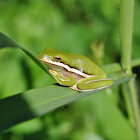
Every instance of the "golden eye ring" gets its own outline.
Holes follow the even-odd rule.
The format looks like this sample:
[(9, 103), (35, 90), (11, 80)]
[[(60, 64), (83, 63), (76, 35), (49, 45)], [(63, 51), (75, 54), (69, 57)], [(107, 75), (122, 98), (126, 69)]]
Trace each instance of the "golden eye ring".
[(55, 56), (54, 59), (54, 61), (59, 62), (61, 61), (61, 57), (59, 56)]

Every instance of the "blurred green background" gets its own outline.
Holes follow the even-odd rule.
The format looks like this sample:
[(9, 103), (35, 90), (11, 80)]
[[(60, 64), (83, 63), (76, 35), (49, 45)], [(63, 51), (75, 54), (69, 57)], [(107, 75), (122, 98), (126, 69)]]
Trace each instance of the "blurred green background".
[[(116, 62), (120, 62), (120, 57), (119, 26), (120, 22), (119, 18), (120, 2), (119, 0), (87, 0), (89, 1), (81, 0), (0, 0), (0, 31), (9, 36), (21, 45), (37, 56), (42, 51), (46, 48), (49, 47), (62, 51), (81, 54), (87, 56), (99, 65), (103, 65)], [(0, 136), (0, 140), (69, 140), (121, 140), (119, 136), (124, 137), (124, 139), (128, 131), (115, 126), (115, 122), (117, 125), (117, 117), (111, 112), (115, 110), (121, 117), (123, 122), (127, 121), (127, 115), (123, 98), (121, 94), (120, 87), (118, 86), (99, 93), (72, 103), (61, 108), (53, 112), (36, 119), (31, 120), (13, 127), (5, 132)], [(7, 48), (0, 50), (0, 99), (33, 88), (56, 83), (54, 79), (45, 73), (20, 50)], [(140, 57), (140, 46), (139, 48), (140, 40), (140, 21), (139, 17), (140, 9), (140, 2), (137, 0), (135, 2), (134, 30), (132, 58)], [(139, 66), (133, 70), (138, 74), (137, 81), (137, 85), (140, 83)]]

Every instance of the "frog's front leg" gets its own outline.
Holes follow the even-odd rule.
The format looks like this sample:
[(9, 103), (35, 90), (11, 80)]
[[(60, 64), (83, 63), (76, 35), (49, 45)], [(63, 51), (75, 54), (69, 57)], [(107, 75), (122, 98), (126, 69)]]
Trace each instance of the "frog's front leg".
[(101, 76), (94, 76), (96, 77), (92, 77), (86, 78), (77, 83), (77, 88), (82, 91), (83, 89), (83, 91), (85, 90), (89, 91), (87, 90), (95, 90), (104, 88), (112, 85), (113, 84), (113, 80), (111, 79), (106, 79)]
[(60, 85), (69, 86), (74, 86), (75, 84), (75, 80), (71, 75), (67, 75), (67, 77), (61, 76), (57, 71), (49, 69), (50, 74), (54, 77), (54, 78)]

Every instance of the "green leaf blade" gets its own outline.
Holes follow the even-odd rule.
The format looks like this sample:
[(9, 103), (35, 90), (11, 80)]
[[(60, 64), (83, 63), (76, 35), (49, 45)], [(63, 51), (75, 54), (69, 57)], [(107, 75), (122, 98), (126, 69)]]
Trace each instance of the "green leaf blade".
[[(88, 92), (78, 92), (66, 87), (59, 86), (53, 85), (43, 87), (30, 90), (13, 96), (3, 99), (0, 100), (1, 115), (0, 116), (0, 132), (14, 125), (19, 123), (30, 119), (36, 117), (38, 117), (53, 110), (71, 102), (82, 98), (90, 95), (99, 91), (101, 90), (97, 90)], [(133, 78), (133, 75), (129, 75), (131, 76), (125, 76), (115, 81), (118, 81), (113, 84), (116, 85), (127, 81)]]
[(48, 72), (44, 66), (42, 64), (34, 55), (24, 48), (19, 45), (14, 41), (13, 40), (2, 33), (0, 31), (0, 49), (8, 47), (15, 48), (19, 48), (20, 49), (30, 57), (39, 67), (47, 73), (48, 73)]

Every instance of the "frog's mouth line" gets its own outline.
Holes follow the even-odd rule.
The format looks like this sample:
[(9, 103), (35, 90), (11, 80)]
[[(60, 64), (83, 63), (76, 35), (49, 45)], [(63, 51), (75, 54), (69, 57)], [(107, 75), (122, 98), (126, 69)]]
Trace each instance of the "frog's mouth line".
[(62, 67), (68, 71), (73, 72), (71, 73), (75, 73), (82, 76), (86, 78), (93, 76), (93, 77), (96, 75), (89, 75), (78, 70), (74, 68), (72, 68), (68, 65), (65, 64), (61, 62), (54, 62), (50, 60), (39, 59), (40, 61), (44, 63), (53, 65), (57, 66)]

